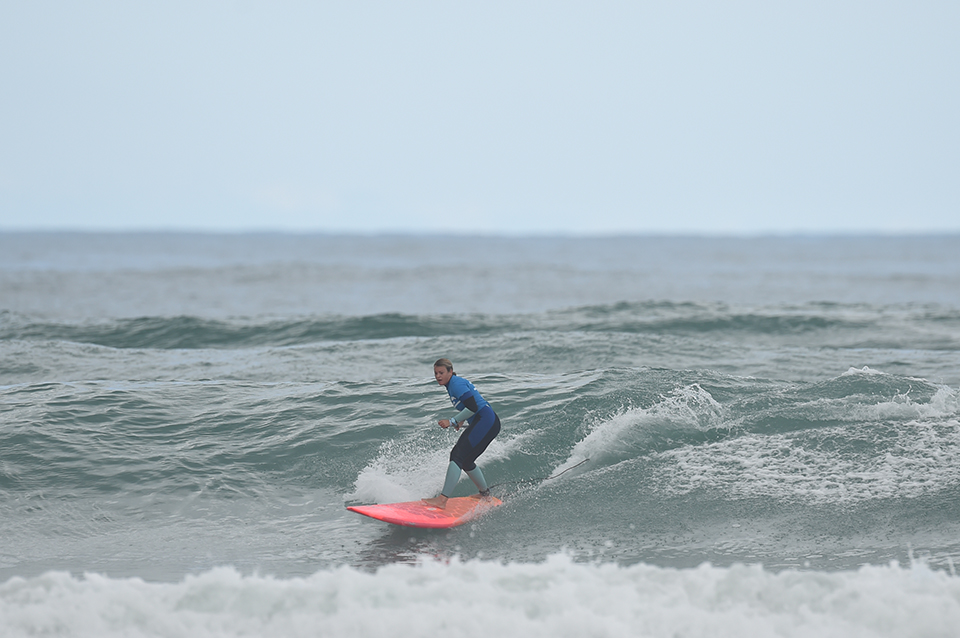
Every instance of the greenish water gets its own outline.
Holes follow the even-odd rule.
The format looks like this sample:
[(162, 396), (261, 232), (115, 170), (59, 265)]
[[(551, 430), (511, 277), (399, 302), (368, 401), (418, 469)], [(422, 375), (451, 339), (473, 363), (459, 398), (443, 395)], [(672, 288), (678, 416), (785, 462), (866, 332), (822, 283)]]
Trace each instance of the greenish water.
[[(960, 296), (957, 240), (820, 240), (756, 240), (763, 250), (737, 254), (742, 240), (674, 240), (674, 257), (653, 238), (605, 246), (600, 241), (491, 240), (490, 259), (443, 267), (417, 238), (399, 240), (389, 260), (379, 255), (384, 238), (343, 240), (372, 259), (328, 256), (336, 241), (278, 237), (102, 237), (18, 237), (34, 250), (17, 261), (5, 251), (0, 320), (0, 578), (38, 578), (52, 570), (171, 582), (220, 567), (290, 579), (348, 567), (364, 573), (431, 558), (535, 565), (565, 553), (576, 563), (692, 569), (708, 561), (718, 568), (759, 563), (772, 574), (792, 568), (827, 574), (921, 556), (932, 568), (950, 571), (960, 552)], [(450, 405), (433, 380), (431, 363), (440, 356), (452, 357), (459, 373), (474, 382), (502, 418), (503, 430), (480, 463), (505, 505), (473, 524), (443, 533), (396, 528), (348, 513), (348, 504), (410, 500), (437, 493), (456, 434), (435, 427)], [(358, 278), (360, 291), (394, 289), (390, 295), (360, 298), (338, 277), (324, 279), (325, 267)], [(672, 292), (655, 298), (628, 284), (630, 272), (638, 280), (668, 279)], [(786, 272), (772, 254), (791, 252), (798, 271)], [(588, 292), (541, 296), (542, 290), (561, 290), (566, 280)], [(832, 279), (820, 298), (809, 293), (820, 276)], [(581, 260), (555, 263), (557, 245)], [(510, 258), (518, 275), (511, 280), (501, 268)], [(89, 242), (87, 260), (67, 259)], [(141, 241), (140, 252), (117, 244)], [(696, 247), (712, 246), (694, 263)], [(457, 494), (473, 490), (464, 477)]]

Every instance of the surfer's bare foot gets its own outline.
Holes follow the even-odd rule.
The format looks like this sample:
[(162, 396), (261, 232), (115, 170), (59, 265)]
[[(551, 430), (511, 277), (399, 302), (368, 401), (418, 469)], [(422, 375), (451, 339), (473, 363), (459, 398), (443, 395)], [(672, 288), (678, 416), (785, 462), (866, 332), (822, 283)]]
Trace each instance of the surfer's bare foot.
[(448, 499), (447, 497), (442, 494), (436, 497), (423, 499), (421, 500), (429, 505), (444, 509)]

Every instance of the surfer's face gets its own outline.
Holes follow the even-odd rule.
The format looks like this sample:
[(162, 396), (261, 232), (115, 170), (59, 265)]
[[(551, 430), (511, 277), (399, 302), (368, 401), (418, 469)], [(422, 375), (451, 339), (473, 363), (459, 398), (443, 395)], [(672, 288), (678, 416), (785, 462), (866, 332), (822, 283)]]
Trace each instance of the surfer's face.
[(435, 366), (434, 369), (435, 378), (440, 385), (446, 385), (449, 381), (453, 375), (453, 370), (448, 370), (443, 366)]

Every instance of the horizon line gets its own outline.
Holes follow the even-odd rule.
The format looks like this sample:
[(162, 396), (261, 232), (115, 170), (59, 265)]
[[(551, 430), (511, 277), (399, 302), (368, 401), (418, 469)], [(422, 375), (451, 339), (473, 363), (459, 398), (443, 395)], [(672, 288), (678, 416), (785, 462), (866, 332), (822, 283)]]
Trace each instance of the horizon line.
[(880, 229), (858, 230), (768, 230), (746, 231), (689, 231), (671, 230), (627, 231), (623, 230), (582, 232), (571, 231), (535, 232), (485, 231), (463, 232), (448, 230), (444, 231), (361, 230), (286, 229), (276, 228), (254, 228), (232, 229), (200, 228), (0, 228), (0, 234), (41, 235), (153, 235), (246, 236), (264, 235), (285, 236), (311, 236), (364, 238), (417, 237), (465, 237), (499, 239), (612, 239), (635, 238), (685, 238), (722, 239), (770, 238), (883, 237), (937, 237), (960, 236), (960, 229), (924, 230), (884, 230)]

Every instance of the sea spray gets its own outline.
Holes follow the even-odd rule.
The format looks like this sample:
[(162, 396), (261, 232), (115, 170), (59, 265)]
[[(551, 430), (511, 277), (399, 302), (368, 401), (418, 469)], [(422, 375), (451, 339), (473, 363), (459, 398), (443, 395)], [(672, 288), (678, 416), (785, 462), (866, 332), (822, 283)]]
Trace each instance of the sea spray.
[(589, 459), (593, 461), (592, 466), (583, 465), (581, 471), (588, 471), (593, 467), (611, 465), (657, 449), (675, 440), (684, 440), (691, 433), (701, 432), (716, 428), (727, 428), (731, 426), (724, 421), (723, 407), (705, 390), (697, 383), (673, 390), (666, 396), (661, 396), (650, 408), (629, 408), (609, 418), (598, 420), (583, 439), (576, 443), (567, 460), (556, 468), (556, 472), (563, 472)]

